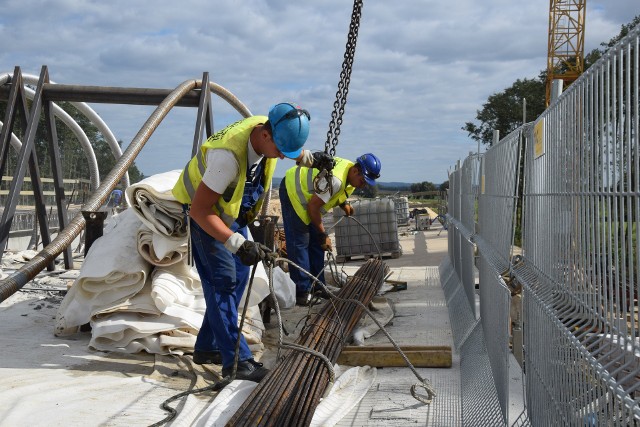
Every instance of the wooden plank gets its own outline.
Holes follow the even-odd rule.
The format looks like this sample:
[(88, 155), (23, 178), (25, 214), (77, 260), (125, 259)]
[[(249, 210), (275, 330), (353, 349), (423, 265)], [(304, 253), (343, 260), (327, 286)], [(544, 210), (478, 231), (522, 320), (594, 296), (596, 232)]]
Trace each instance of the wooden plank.
[[(353, 366), (396, 367), (401, 367), (408, 366), (398, 351), (392, 346), (345, 346), (337, 360), (338, 364)], [(450, 346), (401, 346), (400, 348), (414, 367), (450, 368), (452, 365), (452, 354)]]

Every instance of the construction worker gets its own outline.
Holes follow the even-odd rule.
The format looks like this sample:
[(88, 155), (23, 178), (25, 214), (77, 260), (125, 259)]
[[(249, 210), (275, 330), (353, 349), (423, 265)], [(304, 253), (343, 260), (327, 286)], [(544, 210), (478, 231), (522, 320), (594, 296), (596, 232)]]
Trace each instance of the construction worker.
[(110, 207), (117, 208), (120, 206), (122, 199), (123, 192), (121, 189), (117, 188), (111, 192), (110, 199), (108, 205)]
[(232, 374), (236, 343), (240, 334), (240, 342), (236, 378), (259, 382), (269, 371), (260, 363), (255, 361), (245, 339), (238, 329), (238, 305), (249, 277), (249, 267), (270, 256), (270, 250), (263, 245), (247, 240), (247, 225), (258, 213), (271, 183), (277, 160), (286, 157), (295, 159), (310, 167), (324, 158), (325, 164), (328, 156), (323, 153), (312, 153), (302, 148), (308, 136), (310, 116), (308, 112), (291, 103), (281, 103), (271, 107), (267, 116), (251, 116), (230, 125), (205, 140), (197, 155), (190, 160), (173, 189), (173, 194), (184, 206), (188, 216), (193, 257), (202, 283), (206, 304), (206, 313), (195, 343), (193, 361), (199, 364), (222, 364), (222, 376), (227, 377)]
[[(366, 153), (357, 158), (355, 162), (336, 157), (332, 173), (331, 191), (316, 192), (313, 181), (319, 172), (301, 165), (289, 169), (281, 183), (279, 191), (285, 234), (287, 257), (292, 261), (315, 276), (324, 284), (324, 251), (332, 251), (332, 243), (322, 223), (322, 216), (336, 206), (340, 206), (348, 217), (354, 214), (354, 208), (346, 201), (356, 188), (363, 188), (366, 184), (373, 185), (380, 174), (381, 162), (374, 154)], [(296, 304), (305, 306), (310, 303), (312, 294), (317, 291), (323, 298), (327, 296), (321, 286), (312, 287), (312, 279), (294, 266), (289, 269), (291, 279), (296, 283)], [(322, 177), (316, 188), (328, 188), (328, 183)]]

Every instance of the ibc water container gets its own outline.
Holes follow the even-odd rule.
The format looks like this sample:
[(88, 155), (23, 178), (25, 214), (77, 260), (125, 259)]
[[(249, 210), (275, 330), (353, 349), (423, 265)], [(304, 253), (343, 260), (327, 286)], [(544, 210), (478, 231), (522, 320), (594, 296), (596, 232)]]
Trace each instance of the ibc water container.
[(393, 197), (390, 199), (394, 201), (398, 225), (407, 225), (410, 217), (409, 212), (409, 205), (407, 197)]
[(334, 208), (333, 217), (335, 224), (335, 243), (337, 254), (337, 260), (341, 262), (348, 258), (355, 256), (362, 256), (366, 257), (382, 255), (396, 258), (401, 255), (401, 248), (399, 244), (397, 218), (395, 206), (393, 200), (386, 199), (366, 200), (351, 203), (355, 210), (355, 217), (361, 224), (346, 217), (338, 223), (338, 219), (345, 214), (340, 208)]

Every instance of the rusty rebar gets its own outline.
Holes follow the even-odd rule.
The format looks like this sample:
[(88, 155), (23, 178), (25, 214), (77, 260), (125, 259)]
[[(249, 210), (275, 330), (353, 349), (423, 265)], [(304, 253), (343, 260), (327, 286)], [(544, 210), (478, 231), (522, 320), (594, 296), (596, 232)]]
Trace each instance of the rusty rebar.
[[(227, 424), (229, 426), (304, 426), (310, 424), (313, 414), (328, 386), (330, 377), (327, 367), (320, 358), (311, 354), (293, 350), (288, 350), (284, 357), (259, 384)], [(322, 354), (335, 363), (348, 337), (363, 314), (364, 310), (379, 290), (389, 269), (382, 260), (372, 259), (362, 266), (336, 296), (325, 303), (296, 340), (296, 344)]]

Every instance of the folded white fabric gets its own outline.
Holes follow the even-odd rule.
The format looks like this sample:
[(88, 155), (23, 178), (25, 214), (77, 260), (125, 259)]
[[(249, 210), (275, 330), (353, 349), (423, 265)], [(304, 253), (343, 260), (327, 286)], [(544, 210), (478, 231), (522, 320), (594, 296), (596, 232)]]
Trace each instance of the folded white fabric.
[(78, 277), (64, 298), (57, 312), (55, 324), (55, 335), (60, 336), (76, 333), (81, 325), (88, 323), (92, 315), (103, 308), (122, 302), (136, 294), (142, 289), (152, 266), (142, 258), (138, 252), (136, 241), (136, 233), (142, 223), (132, 211), (127, 210), (121, 214), (113, 217), (103, 236), (95, 240), (85, 258)]
[(92, 331), (92, 337), (89, 344), (92, 348), (103, 351), (118, 351), (126, 353), (134, 353), (142, 351), (157, 354), (182, 354), (186, 351), (192, 351), (194, 347), (197, 331), (185, 326), (181, 328), (176, 326), (182, 323), (180, 319), (165, 315), (148, 315), (132, 312), (119, 312), (106, 315), (97, 316), (91, 321)]
[(137, 233), (138, 250), (142, 257), (150, 263), (156, 266), (167, 266), (181, 262), (187, 256), (188, 250), (187, 240), (186, 236), (177, 237), (169, 236), (154, 232), (145, 225), (143, 223)]
[(388, 298), (375, 296), (370, 303), (369, 309), (374, 318), (379, 322), (376, 323), (369, 315), (365, 315), (357, 324), (352, 333), (353, 345), (364, 346), (364, 341), (372, 336), (378, 331), (380, 330), (379, 324), (383, 326), (387, 325), (394, 317), (394, 310), (391, 302)]
[[(183, 319), (162, 313), (156, 305), (152, 297), (152, 282), (150, 278), (138, 293), (127, 300), (104, 307), (92, 316), (92, 338), (89, 345), (96, 349), (106, 351), (118, 351), (130, 353), (144, 350), (151, 353), (168, 354), (181, 354), (186, 350), (192, 350), (197, 330), (186, 323)], [(166, 335), (169, 339), (164, 339)]]
[(337, 379), (327, 397), (323, 398), (315, 410), (310, 426), (315, 427), (330, 427), (335, 425), (354, 407), (360, 402), (374, 382), (377, 375), (377, 371), (375, 367), (366, 366), (349, 368), (345, 373), (341, 373), (342, 369), (338, 369), (338, 364), (334, 368)]
[(98, 317), (103, 317), (112, 313), (127, 312), (137, 313), (145, 315), (153, 315), (158, 316), (162, 313), (155, 304), (151, 296), (151, 280), (149, 277), (144, 286), (139, 292), (124, 300), (114, 301), (99, 307), (96, 307), (92, 316), (92, 320)]
[(167, 267), (157, 267), (152, 274), (151, 297), (158, 310), (163, 313), (181, 319), (196, 330), (201, 327), (206, 306), (199, 275), (196, 270), (185, 263), (181, 262)]
[(182, 204), (178, 202), (172, 194), (172, 190), (180, 175), (181, 170), (174, 170), (154, 175), (128, 187), (125, 191), (125, 196), (128, 204), (151, 230), (166, 236), (182, 237), (186, 236), (187, 230), (183, 212)]

